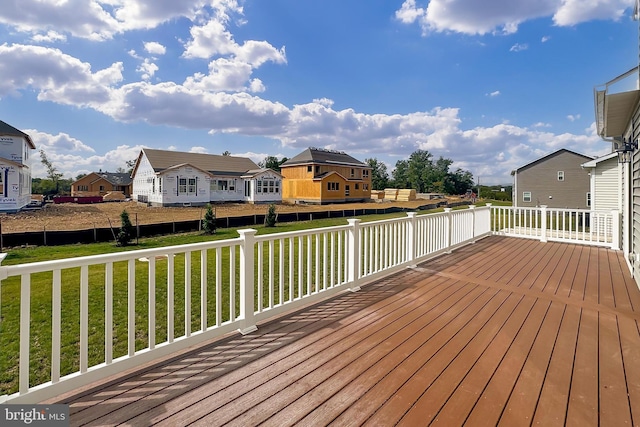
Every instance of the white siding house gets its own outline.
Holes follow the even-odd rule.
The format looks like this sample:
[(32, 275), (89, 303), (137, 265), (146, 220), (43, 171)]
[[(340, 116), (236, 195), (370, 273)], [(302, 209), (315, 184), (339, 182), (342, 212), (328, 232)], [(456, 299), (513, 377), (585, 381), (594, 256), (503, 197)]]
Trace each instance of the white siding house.
[(0, 121), (0, 212), (14, 212), (19, 210), (28, 205), (31, 200), (31, 189), (32, 179), (31, 172), (32, 156), (35, 146), (29, 135), (11, 126), (4, 122)]
[(282, 175), (272, 169), (265, 168), (261, 169), (248, 171), (242, 178), (244, 181), (244, 190), (245, 200), (251, 203), (269, 203), (281, 201), (282, 191)]
[(582, 165), (590, 174), (590, 206), (591, 210), (605, 211), (615, 210), (622, 212), (622, 170), (618, 161), (618, 156), (615, 152), (587, 162)]
[[(150, 149), (143, 149), (138, 157), (132, 173), (133, 187), (132, 197), (136, 200), (154, 206), (195, 206), (218, 202), (241, 202), (264, 203), (281, 201), (281, 177), (276, 171), (262, 170), (250, 159), (241, 157), (179, 152)], [(278, 191), (269, 193), (256, 193), (263, 188), (257, 186), (268, 174), (277, 184)]]

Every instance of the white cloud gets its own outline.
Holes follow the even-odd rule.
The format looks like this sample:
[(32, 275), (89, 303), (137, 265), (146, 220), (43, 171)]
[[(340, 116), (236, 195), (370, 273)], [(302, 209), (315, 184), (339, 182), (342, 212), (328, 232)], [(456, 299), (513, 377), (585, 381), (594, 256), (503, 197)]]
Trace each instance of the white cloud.
[(502, 93), (498, 90), (491, 92), (484, 95), (491, 97), (496, 97), (500, 95)]
[(145, 59), (142, 64), (140, 64), (136, 70), (137, 72), (141, 73), (141, 78), (146, 81), (153, 77), (155, 73), (160, 68), (156, 64), (151, 62), (149, 59)]
[(544, 43), (550, 40), (551, 38), (551, 36), (544, 36), (541, 38), (541, 42)]
[(511, 34), (517, 32), (519, 25), (526, 21), (542, 17), (552, 17), (557, 26), (570, 26), (594, 19), (619, 19), (627, 8), (632, 6), (629, 0), (551, 0), (489, 0), (480, 2), (475, 0), (422, 0), (420, 5), (414, 0), (405, 0), (400, 8), (396, 12), (396, 19), (405, 24), (419, 23), (424, 36), (434, 32), (455, 32), (473, 35), (496, 34)]
[(537, 122), (532, 125), (532, 127), (537, 128), (547, 128), (551, 127), (551, 125), (547, 123), (541, 122)]
[(528, 49), (528, 44), (523, 44), (517, 43), (511, 47), (510, 50), (512, 52), (518, 52), (523, 51)]
[(579, 120), (581, 116), (580, 114), (575, 114), (577, 115), (569, 115), (568, 114), (567, 119), (572, 122)]
[(241, 14), (243, 10), (236, 0), (78, 0), (53, 1), (33, 0), (4, 0), (0, 9), (0, 22), (21, 31), (36, 34), (48, 31), (53, 28), (77, 37), (99, 41), (110, 39), (117, 34), (132, 30), (151, 29), (171, 20), (183, 17), (193, 20), (207, 13), (215, 16), (219, 19), (228, 19), (231, 14)]
[(48, 30), (45, 34), (35, 34), (32, 38), (33, 41), (37, 43), (45, 43), (64, 42), (68, 39), (65, 35), (52, 30)]
[(149, 53), (153, 55), (164, 55), (166, 52), (166, 47), (161, 44), (157, 42), (145, 42), (144, 45), (144, 49)]

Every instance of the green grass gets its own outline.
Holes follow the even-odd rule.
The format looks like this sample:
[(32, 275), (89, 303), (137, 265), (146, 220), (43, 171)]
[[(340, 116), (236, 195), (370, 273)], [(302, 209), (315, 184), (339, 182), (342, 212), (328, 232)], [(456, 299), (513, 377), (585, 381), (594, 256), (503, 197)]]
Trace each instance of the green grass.
[[(112, 243), (104, 243), (13, 249), (8, 254), (2, 265), (9, 265), (187, 244), (238, 237), (237, 229), (219, 229), (215, 235), (189, 233), (141, 239), (138, 245), (119, 248)], [(51, 368), (52, 292), (52, 272), (31, 275), (31, 337), (30, 386), (49, 381)], [(17, 392), (19, 348), (20, 277), (11, 277), (2, 281), (0, 295), (0, 395)], [(79, 330), (80, 268), (62, 270), (62, 299), (61, 376), (77, 371), (79, 367)], [(185, 334), (185, 298), (191, 302), (190, 321), (191, 331), (200, 330), (201, 257), (199, 251), (191, 253), (191, 294), (185, 295), (185, 254), (177, 254), (174, 260), (174, 336), (179, 337)], [(105, 306), (105, 266), (98, 265), (89, 267), (89, 366), (104, 362)], [(230, 309), (230, 250), (226, 248), (219, 251), (207, 250), (207, 326), (216, 325), (216, 293), (215, 283), (217, 259), (219, 252), (223, 279), (220, 316), (223, 322), (229, 320), (232, 312), (239, 316), (239, 295), (235, 294), (235, 306)], [(127, 354), (127, 262), (117, 262), (113, 269), (113, 358)], [(136, 325), (135, 348), (139, 350), (148, 346), (148, 263), (136, 261), (135, 272), (135, 289)], [(156, 344), (167, 340), (167, 259), (158, 259), (156, 263), (155, 311), (156, 323)], [(280, 224), (273, 228), (255, 227), (260, 235), (334, 226), (346, 224), (346, 217)], [(294, 262), (293, 288), (289, 288), (289, 268), (284, 268), (284, 302), (300, 295), (297, 273), (298, 238), (291, 243), (285, 240), (285, 262)], [(274, 303), (279, 303), (279, 261), (280, 241), (274, 243)], [(268, 282), (269, 262), (268, 244), (264, 244), (263, 279), (265, 286)], [(365, 221), (405, 217), (404, 213), (360, 217)], [(239, 281), (239, 249), (235, 248), (235, 289)], [(322, 257), (319, 265), (314, 264), (316, 239), (311, 242), (314, 267), (323, 272)], [(269, 296), (266, 290), (261, 301), (265, 307), (269, 305)], [(293, 244), (294, 260), (288, 260), (289, 244)], [(306, 282), (306, 254), (302, 280)], [(305, 237), (302, 243), (305, 255), (308, 243)], [(419, 212), (419, 214), (434, 213), (440, 210)]]

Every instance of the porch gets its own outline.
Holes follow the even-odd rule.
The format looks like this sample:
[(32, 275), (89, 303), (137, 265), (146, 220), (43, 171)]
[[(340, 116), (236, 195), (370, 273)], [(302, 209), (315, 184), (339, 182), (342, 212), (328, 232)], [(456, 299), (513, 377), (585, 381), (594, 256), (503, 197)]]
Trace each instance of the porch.
[(72, 425), (223, 425), (324, 425), (332, 423), (339, 425), (464, 425), (637, 425), (640, 421), (640, 295), (620, 252), (602, 247), (493, 236), (371, 282), (358, 292), (346, 292), (290, 313), (258, 323), (258, 330), (247, 335), (231, 334), (139, 368), (49, 401), (70, 404)]

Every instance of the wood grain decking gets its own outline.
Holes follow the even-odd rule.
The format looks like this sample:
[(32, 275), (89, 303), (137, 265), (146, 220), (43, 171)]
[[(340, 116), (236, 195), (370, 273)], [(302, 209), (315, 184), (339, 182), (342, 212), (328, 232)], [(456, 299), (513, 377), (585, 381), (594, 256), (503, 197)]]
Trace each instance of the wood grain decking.
[(619, 252), (608, 249), (511, 238), (491, 237), (364, 287), (358, 293), (348, 293), (265, 324), (248, 336), (231, 336), (94, 388), (63, 397), (58, 403), (70, 403), (71, 425), (182, 426), (186, 425), (283, 426), (287, 425), (454, 426), (460, 425), (619, 426), (640, 425), (640, 294)]

